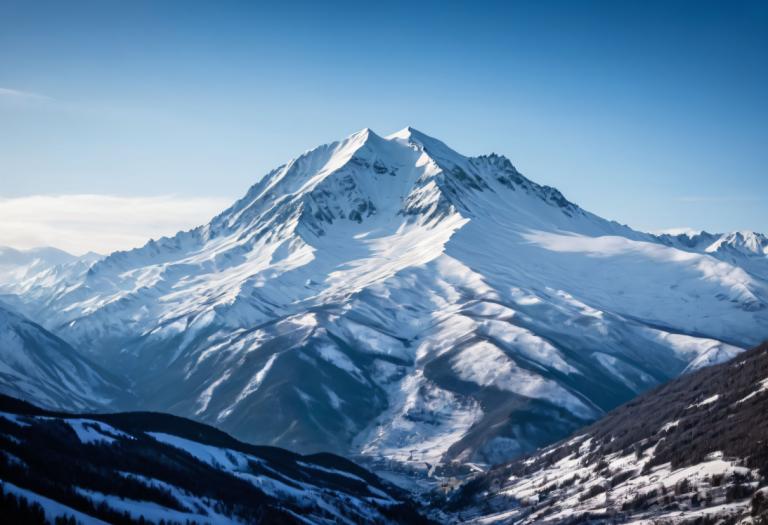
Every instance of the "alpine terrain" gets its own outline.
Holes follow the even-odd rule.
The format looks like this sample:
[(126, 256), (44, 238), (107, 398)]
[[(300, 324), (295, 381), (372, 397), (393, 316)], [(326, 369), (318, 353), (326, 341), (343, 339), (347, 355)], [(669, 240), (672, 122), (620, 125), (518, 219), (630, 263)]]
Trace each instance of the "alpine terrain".
[[(383, 138), (367, 128), (345, 139), (310, 150), (261, 178), (239, 201), (203, 226), (98, 259), (66, 261), (2, 280), (2, 302), (39, 324), (100, 368), (129, 382), (122, 396), (110, 398), (109, 408), (165, 411), (214, 425), (244, 441), (281, 446), (304, 453), (324, 451), (416, 464), (458, 461), (501, 462), (556, 441), (651, 387), (683, 373), (726, 360), (768, 337), (768, 257), (765, 236), (749, 233), (676, 237), (650, 235), (596, 216), (566, 199), (558, 190), (529, 181), (502, 155), (468, 157), (411, 127)], [(36, 387), (9, 391), (46, 406), (79, 406), (83, 388), (74, 388), (66, 404)], [(28, 368), (30, 385), (49, 372)], [(2, 375), (3, 384), (22, 381)], [(95, 390), (102, 376), (91, 375)]]
[(426, 523), (404, 492), (345, 459), (328, 453), (304, 457), (278, 448), (247, 445), (211, 427), (165, 414), (144, 412), (94, 415), (78, 415), (45, 411), (16, 399), (0, 395), (0, 514), (4, 523), (25, 524), (47, 523), (114, 524), (154, 523), (245, 524), (254, 523), (305, 524), (335, 524), (340, 523), (413, 524)]
[(127, 382), (106, 372), (83, 357), (67, 343), (36, 324), (0, 305), (0, 393), (34, 399), (50, 407), (77, 410), (104, 409), (118, 399), (124, 399)]
[(478, 476), (453, 494), (448, 505), (452, 514), (442, 514), (442, 521), (469, 523), (603, 523), (694, 524), (768, 523), (768, 397), (768, 344), (764, 344), (728, 362), (683, 376), (624, 405), (576, 435), (531, 456), (497, 468)]

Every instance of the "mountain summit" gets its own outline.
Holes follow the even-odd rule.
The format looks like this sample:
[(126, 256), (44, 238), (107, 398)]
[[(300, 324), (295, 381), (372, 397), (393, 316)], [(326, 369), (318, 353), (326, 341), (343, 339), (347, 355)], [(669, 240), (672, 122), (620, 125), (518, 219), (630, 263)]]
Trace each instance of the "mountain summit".
[(325, 450), (408, 461), (480, 460), (496, 463), (563, 436), (651, 386), (688, 370), (721, 361), (768, 336), (768, 282), (753, 258), (734, 250), (710, 253), (603, 219), (568, 201), (558, 190), (529, 181), (502, 155), (467, 157), (419, 131), (409, 128), (383, 138), (367, 128), (342, 140), (315, 148), (268, 173), (238, 201), (204, 226), (105, 257), (73, 277), (40, 287), (31, 276), (22, 290), (10, 283), (2, 288), (13, 305), (110, 371), (129, 376), (138, 407), (168, 411), (212, 423), (242, 439), (310, 452)]

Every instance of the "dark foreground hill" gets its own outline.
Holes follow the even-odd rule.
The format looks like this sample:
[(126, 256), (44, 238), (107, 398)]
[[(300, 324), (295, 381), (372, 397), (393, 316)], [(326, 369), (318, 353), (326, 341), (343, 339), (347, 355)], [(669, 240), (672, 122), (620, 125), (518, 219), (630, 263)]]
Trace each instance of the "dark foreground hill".
[(182, 418), (156, 413), (129, 413), (80, 416), (46, 411), (10, 397), (0, 396), (0, 513), (3, 523), (261, 523), (425, 523), (405, 494), (354, 463), (332, 454), (302, 456), (279, 448), (250, 446), (214, 428)]
[(653, 523), (768, 523), (768, 342), (739, 356), (729, 362), (680, 377), (624, 405), (573, 437), (531, 456), (492, 470), (468, 483), (454, 495), (448, 505), (459, 521), (473, 521), (485, 523), (610, 523), (632, 522)]

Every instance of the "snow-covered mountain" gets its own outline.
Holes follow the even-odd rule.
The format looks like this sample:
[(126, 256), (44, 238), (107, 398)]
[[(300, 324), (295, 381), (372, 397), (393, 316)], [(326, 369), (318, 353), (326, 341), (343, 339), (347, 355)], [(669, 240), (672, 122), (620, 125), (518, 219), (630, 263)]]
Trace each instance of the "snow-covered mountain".
[(214, 428), (166, 414), (145, 412), (90, 415), (51, 413), (0, 394), (0, 513), (3, 523), (23, 524), (34, 523), (77, 523), (85, 525), (110, 523), (265, 524), (427, 524), (404, 492), (344, 458), (327, 454), (301, 456), (279, 448), (247, 445)]
[(50, 407), (75, 410), (96, 409), (112, 406), (120, 399), (128, 397), (128, 383), (102, 370), (84, 358), (67, 343), (38, 325), (6, 308), (0, 302), (0, 393), (35, 400)]
[[(72, 286), (79, 286), (88, 268), (104, 256), (91, 252), (77, 256), (53, 247), (42, 247), (25, 250), (18, 250), (8, 247), (0, 247), (0, 299), (19, 311), (35, 318), (40, 318), (46, 316), (40, 310), (48, 299), (68, 290)], [(19, 300), (20, 295), (24, 297), (24, 301)], [(30, 306), (38, 309), (27, 310)]]
[(77, 257), (62, 250), (52, 247), (40, 247), (27, 250), (19, 250), (6, 246), (0, 246), (0, 267), (5, 271), (13, 269), (35, 270), (43, 266), (49, 267), (74, 261)]
[(8, 284), (14, 282), (18, 285), (30, 278), (39, 276), (49, 270), (59, 267), (69, 267), (78, 263), (85, 264), (91, 264), (103, 256), (90, 252), (80, 256), (76, 256), (62, 250), (52, 247), (42, 247), (25, 250), (19, 250), (5, 246), (0, 246), (0, 283)]
[(536, 453), (478, 476), (451, 495), (447, 513), (442, 515), (442, 522), (496, 524), (631, 523), (745, 523), (759, 524), (768, 522), (768, 400), (768, 343), (726, 363), (681, 377), (620, 407), (592, 426), (578, 431), (576, 436)]
[(691, 369), (723, 360), (768, 336), (768, 283), (764, 274), (741, 266), (741, 258), (725, 259), (600, 218), (568, 201), (559, 191), (525, 179), (502, 155), (468, 157), (409, 127), (385, 138), (367, 130), (312, 150), (267, 174), (231, 207), (205, 225), (127, 252), (118, 252), (56, 280), (5, 284), (2, 288), (18, 307), (107, 369), (126, 375), (133, 383), (139, 407), (170, 411), (214, 424), (244, 440), (283, 446), (305, 452), (323, 450), (416, 462), (460, 460), (501, 461), (560, 438), (649, 387)]
[(737, 231), (724, 234), (711, 234), (707, 232), (691, 233), (685, 233), (674, 235), (665, 234), (658, 236), (661, 241), (668, 245), (688, 251), (709, 254), (719, 259), (739, 266), (763, 279), (768, 279), (768, 237), (763, 234), (747, 231)]

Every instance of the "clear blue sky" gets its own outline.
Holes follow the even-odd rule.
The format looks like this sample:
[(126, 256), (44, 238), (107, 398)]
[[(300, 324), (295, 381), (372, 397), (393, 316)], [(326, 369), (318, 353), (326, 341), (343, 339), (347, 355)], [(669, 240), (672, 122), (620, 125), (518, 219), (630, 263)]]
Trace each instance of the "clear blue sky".
[(503, 153), (529, 178), (560, 188), (570, 199), (603, 216), (646, 229), (685, 226), (715, 230), (768, 228), (768, 2), (652, 1), (407, 2), (296, 3), (292, 2), (98, 1), (0, 1), (0, 197), (78, 193), (138, 196), (238, 197), (265, 172), (309, 148), (369, 127), (384, 135), (409, 125), (440, 138), (464, 154)]

